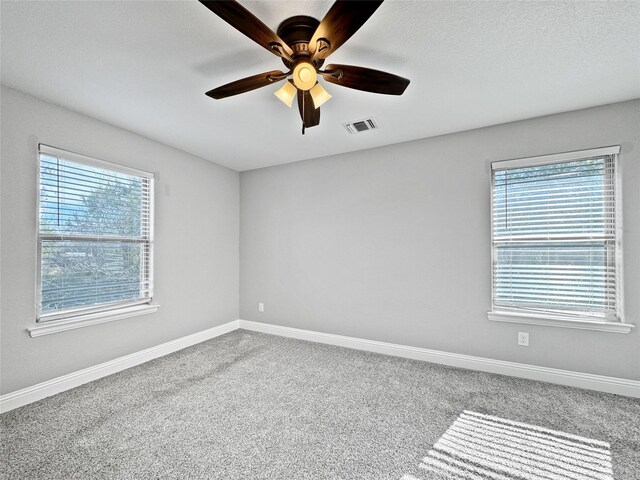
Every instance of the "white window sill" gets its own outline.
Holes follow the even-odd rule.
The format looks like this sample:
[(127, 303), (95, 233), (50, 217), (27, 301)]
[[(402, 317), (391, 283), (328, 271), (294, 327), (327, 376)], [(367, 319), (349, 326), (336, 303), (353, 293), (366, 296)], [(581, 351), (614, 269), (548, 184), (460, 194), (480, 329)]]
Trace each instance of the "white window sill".
[(629, 333), (634, 325), (627, 323), (617, 322), (595, 321), (578, 319), (570, 319), (558, 316), (541, 316), (511, 312), (487, 312), (488, 320), (500, 322), (517, 323), (566, 328), (590, 330), (619, 333)]
[(27, 329), (31, 337), (37, 337), (98, 324), (120, 320), (126, 318), (152, 313), (158, 310), (159, 305), (144, 304), (112, 310), (82, 315), (70, 318), (59, 320), (54, 320), (38, 324), (34, 327)]

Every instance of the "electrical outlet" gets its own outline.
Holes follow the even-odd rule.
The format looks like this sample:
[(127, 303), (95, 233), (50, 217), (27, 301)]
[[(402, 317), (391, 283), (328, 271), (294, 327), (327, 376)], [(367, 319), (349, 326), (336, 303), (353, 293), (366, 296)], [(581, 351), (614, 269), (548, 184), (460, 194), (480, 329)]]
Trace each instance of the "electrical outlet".
[(518, 332), (518, 345), (528, 347), (529, 345), (529, 333), (527, 332)]
[(264, 303), (258, 303), (258, 311), (260, 312), (264, 312)]

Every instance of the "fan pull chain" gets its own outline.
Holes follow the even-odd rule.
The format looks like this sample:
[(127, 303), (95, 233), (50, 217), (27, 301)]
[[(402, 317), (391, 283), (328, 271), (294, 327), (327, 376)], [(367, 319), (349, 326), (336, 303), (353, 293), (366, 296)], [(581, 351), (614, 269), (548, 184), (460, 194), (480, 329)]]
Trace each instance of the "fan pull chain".
[(302, 135), (305, 135), (305, 124), (304, 120), (305, 112), (305, 97), (303, 93), (302, 98)]

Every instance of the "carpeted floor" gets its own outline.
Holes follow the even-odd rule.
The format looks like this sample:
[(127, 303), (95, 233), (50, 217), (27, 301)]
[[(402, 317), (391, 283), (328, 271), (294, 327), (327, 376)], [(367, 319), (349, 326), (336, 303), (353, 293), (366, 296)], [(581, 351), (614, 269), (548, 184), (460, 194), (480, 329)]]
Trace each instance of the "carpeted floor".
[[(147, 478), (240, 479), (510, 479), (551, 480), (612, 478), (605, 461), (610, 461), (614, 480), (640, 480), (640, 400), (403, 359), (239, 330), (215, 339), (1, 415), (0, 479), (143, 479)], [(518, 470), (518, 459), (538, 458), (539, 448), (526, 442), (539, 442), (542, 437), (551, 453), (561, 455), (558, 469)], [(568, 467), (563, 451), (570, 449), (581, 456), (590, 447), (599, 450), (596, 467), (578, 462), (578, 471)], [(515, 444), (528, 445), (527, 455), (512, 448)], [(503, 461), (510, 470), (500, 470)], [(494, 441), (502, 448), (491, 448)]]

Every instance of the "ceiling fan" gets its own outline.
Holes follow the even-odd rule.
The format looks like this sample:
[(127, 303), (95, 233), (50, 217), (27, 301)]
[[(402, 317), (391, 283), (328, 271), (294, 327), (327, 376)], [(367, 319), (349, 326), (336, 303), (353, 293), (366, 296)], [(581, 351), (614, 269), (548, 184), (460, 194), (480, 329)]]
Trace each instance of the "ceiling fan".
[(405, 78), (385, 72), (357, 66), (330, 64), (321, 69), (325, 59), (343, 44), (367, 21), (383, 1), (359, 1), (337, 0), (321, 21), (309, 16), (295, 16), (285, 19), (274, 32), (235, 0), (200, 1), (203, 5), (239, 31), (264, 48), (282, 59), (287, 71), (273, 70), (235, 81), (206, 92), (210, 98), (220, 99), (243, 93), (284, 80), (291, 76), (275, 94), (290, 107), (296, 97), (302, 121), (302, 134), (308, 128), (318, 125), (320, 120), (320, 106), (332, 96), (317, 82), (318, 74), (327, 82), (346, 87), (379, 94), (402, 95), (410, 81)]

